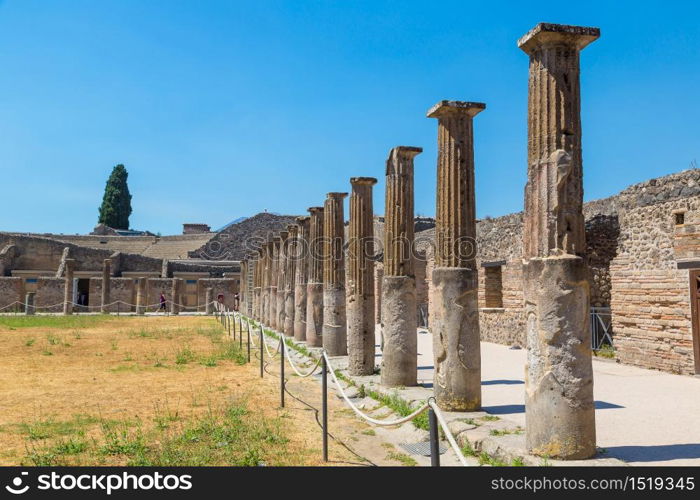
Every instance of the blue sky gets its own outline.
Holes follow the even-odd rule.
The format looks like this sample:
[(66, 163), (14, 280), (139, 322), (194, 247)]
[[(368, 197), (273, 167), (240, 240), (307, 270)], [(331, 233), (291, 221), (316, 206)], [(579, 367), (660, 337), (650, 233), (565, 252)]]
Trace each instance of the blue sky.
[(506, 2), (330, 1), (60, 0), (0, 0), (0, 231), (86, 233), (94, 226), (106, 179), (115, 163), (125, 163), (133, 196), (132, 227), (167, 234), (179, 233), (183, 222), (206, 222), (216, 228), (235, 218), (266, 210), (283, 213), (304, 213), (308, 206), (321, 204), (327, 191), (348, 191), (350, 176), (374, 176), (380, 179), (375, 192), (375, 212), (383, 213), (385, 159), (391, 147), (398, 145), (422, 146), (425, 152), (416, 158), (416, 212), (427, 216), (435, 213), (436, 122), (424, 116), (433, 103), (445, 98), (486, 102), (488, 108), (475, 119), (477, 216), (496, 216), (521, 210), (526, 169), (526, 113), (528, 57), (515, 46), (518, 38), (540, 21), (601, 27), (602, 37), (582, 52), (582, 103), (585, 199), (606, 197), (633, 183), (685, 169), (700, 156), (700, 11), (699, 2)]

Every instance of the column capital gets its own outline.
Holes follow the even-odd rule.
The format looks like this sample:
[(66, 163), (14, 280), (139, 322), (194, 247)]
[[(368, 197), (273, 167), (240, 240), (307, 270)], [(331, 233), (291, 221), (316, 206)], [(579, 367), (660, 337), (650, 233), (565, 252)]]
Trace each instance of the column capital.
[(376, 184), (378, 182), (376, 178), (370, 177), (351, 177), (350, 182), (352, 186), (361, 185), (367, 185), (372, 186)]
[(297, 234), (298, 230), (298, 226), (295, 224), (290, 224), (287, 226), (288, 234), (292, 237)]
[(600, 29), (595, 27), (588, 27), (556, 24), (544, 23), (539, 23), (525, 35), (518, 40), (518, 47), (526, 53), (531, 54), (539, 48), (548, 46), (561, 45), (570, 46), (578, 50), (582, 50), (586, 46), (600, 37)]
[(448, 100), (442, 100), (429, 109), (426, 116), (430, 118), (441, 118), (450, 115), (462, 115), (472, 117), (484, 110), (486, 107), (486, 103)]
[(331, 192), (327, 193), (327, 199), (342, 199), (348, 196), (348, 192)]
[(299, 216), (294, 219), (298, 222), (296, 223), (303, 223), (309, 220), (310, 220), (310, 216)]
[(313, 206), (315, 207), (310, 207), (307, 209), (309, 213), (313, 214), (314, 213), (323, 212), (324, 208), (325, 207), (319, 206)]

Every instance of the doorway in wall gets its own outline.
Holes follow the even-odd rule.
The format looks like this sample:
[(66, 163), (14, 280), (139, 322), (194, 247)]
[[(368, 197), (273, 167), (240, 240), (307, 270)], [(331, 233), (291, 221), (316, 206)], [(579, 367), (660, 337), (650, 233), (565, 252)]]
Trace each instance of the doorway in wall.
[(693, 344), (695, 371), (696, 374), (700, 374), (700, 270), (690, 270), (690, 294), (691, 302), (692, 322)]
[(77, 280), (76, 293), (77, 298), (76, 303), (82, 306), (89, 306), (89, 278), (83, 278)]

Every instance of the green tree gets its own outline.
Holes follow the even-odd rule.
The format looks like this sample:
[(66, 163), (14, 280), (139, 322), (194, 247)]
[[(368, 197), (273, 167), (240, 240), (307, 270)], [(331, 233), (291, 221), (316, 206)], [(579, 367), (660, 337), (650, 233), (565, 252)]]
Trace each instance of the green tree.
[(128, 173), (124, 165), (119, 164), (114, 167), (110, 176), (107, 181), (102, 203), (99, 212), (98, 222), (116, 229), (129, 229), (129, 217), (132, 213), (131, 202), (132, 197), (129, 191), (127, 183)]

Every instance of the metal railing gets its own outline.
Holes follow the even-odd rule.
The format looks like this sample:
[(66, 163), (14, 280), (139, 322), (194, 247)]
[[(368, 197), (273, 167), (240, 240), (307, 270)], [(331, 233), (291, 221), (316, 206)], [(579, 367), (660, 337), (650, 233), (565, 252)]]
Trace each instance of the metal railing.
[(613, 348), (612, 325), (612, 314), (610, 308), (602, 307), (592, 307), (590, 313), (591, 343), (591, 347), (595, 352), (607, 345)]

